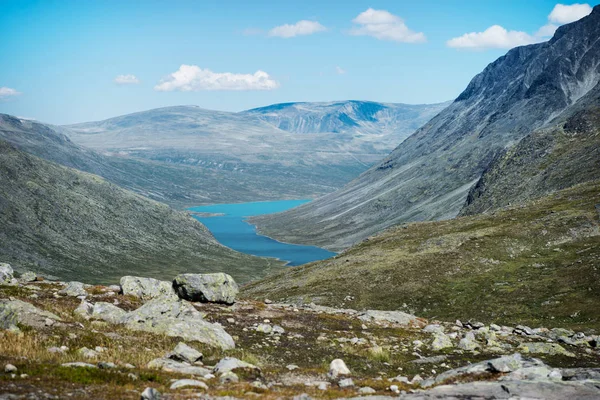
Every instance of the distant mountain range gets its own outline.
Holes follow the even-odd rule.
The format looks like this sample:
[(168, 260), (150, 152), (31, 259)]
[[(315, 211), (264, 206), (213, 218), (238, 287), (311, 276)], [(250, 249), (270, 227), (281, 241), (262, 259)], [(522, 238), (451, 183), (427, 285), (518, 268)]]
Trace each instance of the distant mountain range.
[[(282, 104), (236, 113), (206, 110), (193, 106), (181, 106), (156, 109), (113, 118), (103, 121), (78, 124), (59, 128), (76, 143), (99, 152), (106, 156), (155, 162), (161, 165), (199, 168), (207, 174), (222, 178), (220, 184), (207, 179), (204, 187), (207, 191), (205, 203), (217, 202), (228, 196), (228, 202), (277, 199), (316, 197), (334, 190), (354, 178), (380, 159), (421, 125), (446, 107), (447, 103), (431, 105), (410, 105), (352, 101), (327, 103), (294, 103)], [(237, 188), (243, 181), (246, 185), (248, 194)]]
[(463, 93), (450, 105), (399, 145), (393, 152), (343, 188), (310, 203), (284, 213), (251, 219), (263, 233), (287, 242), (313, 244), (336, 250), (341, 250), (392, 225), (413, 221), (439, 220), (453, 218), (465, 207), (463, 213), (478, 212), (529, 199), (580, 182), (599, 177), (597, 126), (597, 109), (600, 92), (600, 6), (596, 6), (591, 14), (576, 22), (559, 27), (551, 41), (512, 49), (475, 76)]

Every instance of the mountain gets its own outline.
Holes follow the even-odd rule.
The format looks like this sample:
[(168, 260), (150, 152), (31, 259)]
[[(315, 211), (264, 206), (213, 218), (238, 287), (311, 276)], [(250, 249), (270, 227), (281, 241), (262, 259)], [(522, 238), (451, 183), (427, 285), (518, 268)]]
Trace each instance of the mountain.
[(560, 27), (549, 42), (515, 48), (491, 64), (473, 79), (463, 93), (449, 106), (403, 142), (387, 157), (341, 189), (310, 203), (284, 213), (252, 219), (262, 233), (287, 242), (311, 244), (334, 250), (340, 250), (388, 227), (402, 222), (446, 219), (454, 217), (460, 212), (472, 187), (501, 153), (534, 131), (550, 124), (558, 117), (578, 108), (579, 101), (586, 98), (586, 93), (595, 93), (600, 79), (600, 7), (596, 6), (591, 14), (576, 22)]
[(271, 179), (267, 176), (249, 177), (238, 171), (215, 170), (207, 167), (167, 163), (139, 158), (135, 159), (117, 154), (111, 155), (102, 154), (72, 142), (67, 135), (71, 133), (68, 129), (49, 125), (0, 113), (0, 139), (5, 140), (21, 150), (59, 164), (101, 176), (118, 185), (155, 200), (166, 203), (178, 209), (201, 204), (261, 200), (277, 200), (282, 198), (284, 193), (291, 198), (301, 198), (312, 190), (319, 193), (325, 189), (311, 187), (297, 189), (289, 185), (282, 179)]
[(307, 303), (354, 309), (390, 309), (407, 311), (424, 317), (452, 321), (468, 317), (475, 321), (510, 325), (523, 324), (530, 326), (579, 326), (577, 330), (600, 327), (600, 316), (597, 311), (600, 291), (600, 180), (584, 183), (525, 204), (488, 214), (482, 214), (442, 221), (412, 223), (391, 228), (356, 245), (332, 259), (290, 268), (244, 287), (241, 294), (257, 299), (268, 298), (276, 302)]
[(123, 189), (96, 176), (49, 162), (17, 149), (0, 138), (0, 253), (3, 262), (8, 262), (21, 271), (30, 269), (47, 276), (73, 280), (85, 280), (91, 283), (115, 282), (123, 275), (142, 274), (159, 278), (173, 275), (177, 272), (189, 272), (226, 271), (241, 281), (260, 276), (275, 268), (283, 267), (279, 262), (238, 253), (220, 245), (203, 225), (185, 213), (172, 210), (167, 206)]
[[(236, 188), (230, 187), (246, 181), (250, 191), (254, 188), (254, 200), (317, 197), (341, 187), (379, 160), (416, 128), (443, 109), (447, 104), (407, 106), (362, 102), (339, 102), (328, 105), (317, 103), (297, 103), (293, 105), (278, 105), (237, 113), (212, 111), (193, 106), (168, 107), (131, 114), (97, 122), (90, 122), (63, 127), (67, 135), (76, 143), (100, 152), (106, 156), (149, 161), (164, 165), (200, 168), (222, 178), (221, 184), (210, 181), (205, 185), (208, 191), (230, 193), (229, 202), (247, 201), (247, 196), (239, 196)], [(294, 121), (294, 129), (287, 129), (283, 123), (274, 123), (275, 109)], [(354, 129), (343, 129), (336, 123), (343, 120)], [(330, 120), (332, 124), (314, 123), (317, 116), (323, 120)], [(355, 109), (353, 113), (341, 111)]]

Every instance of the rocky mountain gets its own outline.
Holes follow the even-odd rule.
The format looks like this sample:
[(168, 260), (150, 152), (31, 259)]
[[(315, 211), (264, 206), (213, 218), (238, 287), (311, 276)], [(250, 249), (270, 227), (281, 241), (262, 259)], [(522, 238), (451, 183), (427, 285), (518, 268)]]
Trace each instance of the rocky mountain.
[(271, 269), (281, 267), (281, 263), (274, 260), (263, 259), (235, 252), (219, 244), (205, 227), (186, 213), (175, 211), (167, 206), (123, 189), (96, 176), (49, 162), (19, 150), (0, 138), (0, 253), (4, 261), (12, 263), (19, 271), (27, 269), (62, 279), (85, 280), (90, 283), (109, 282), (127, 272), (143, 272), (149, 276), (159, 277), (180, 272), (225, 270), (242, 282), (267, 273)]
[(580, 102), (588, 103), (586, 94), (595, 95), (600, 78), (600, 7), (596, 6), (589, 16), (559, 28), (549, 42), (515, 48), (491, 64), (481, 73), (474, 78), (465, 90), (453, 103), (402, 143), (387, 157), (341, 189), (318, 200), (281, 214), (254, 218), (261, 232), (287, 242), (313, 244), (335, 250), (340, 250), (390, 226), (401, 222), (448, 219), (457, 215), (463, 206), (471, 189), (499, 155), (535, 130), (552, 125), (557, 117), (579, 109)]
[[(334, 104), (304, 103), (291, 106), (279, 105), (238, 113), (212, 111), (193, 106), (170, 107), (146, 111), (95, 122), (72, 125), (64, 128), (67, 135), (76, 143), (100, 152), (104, 155), (139, 160), (149, 160), (160, 165), (193, 167), (222, 178), (221, 184), (208, 180), (205, 186), (209, 192), (228, 193), (232, 203), (248, 199), (237, 187), (247, 183), (247, 191), (254, 191), (254, 200), (315, 197), (328, 193), (348, 182), (380, 159), (418, 127), (444, 108), (447, 104), (409, 106), (361, 102), (340, 102)], [(272, 120), (279, 109), (283, 118), (293, 119), (293, 126)], [(349, 130), (342, 127), (340, 122), (353, 127)]]

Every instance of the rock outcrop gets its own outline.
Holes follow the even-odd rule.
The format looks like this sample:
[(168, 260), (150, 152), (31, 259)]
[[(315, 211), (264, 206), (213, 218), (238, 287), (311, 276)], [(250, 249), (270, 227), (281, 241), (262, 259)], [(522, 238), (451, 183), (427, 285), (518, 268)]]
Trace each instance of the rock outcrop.
[(189, 301), (208, 302), (228, 304), (233, 304), (238, 293), (238, 286), (230, 275), (223, 273), (214, 273), (212, 274), (181, 274), (176, 276), (173, 282), (173, 287), (177, 293), (181, 298)]

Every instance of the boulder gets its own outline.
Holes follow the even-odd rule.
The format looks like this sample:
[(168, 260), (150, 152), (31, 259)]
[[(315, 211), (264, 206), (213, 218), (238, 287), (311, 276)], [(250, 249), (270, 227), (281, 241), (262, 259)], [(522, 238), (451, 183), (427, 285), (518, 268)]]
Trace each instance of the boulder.
[(443, 349), (450, 348), (454, 346), (451, 340), (447, 335), (440, 331), (438, 331), (434, 333), (434, 337), (433, 341), (431, 345), (431, 349), (435, 351), (438, 351)]
[(120, 281), (121, 290), (124, 295), (131, 295), (143, 300), (147, 300), (159, 297), (176, 297), (171, 282), (165, 281), (161, 281), (156, 279), (131, 276), (123, 276)]
[(171, 390), (176, 390), (182, 388), (196, 388), (194, 389), (200, 388), (205, 390), (209, 390), (207, 384), (201, 381), (190, 379), (182, 379), (176, 381), (171, 384), (170, 389)]
[(161, 395), (159, 391), (153, 388), (149, 387), (147, 387), (141, 394), (141, 400), (159, 400), (161, 399)]
[(122, 323), (123, 319), (127, 316), (127, 312), (124, 310), (110, 303), (104, 302), (98, 302), (93, 305), (91, 314), (91, 318), (105, 321), (113, 324), (117, 324)]
[(19, 278), (19, 281), (27, 283), (28, 282), (32, 282), (36, 281), (37, 277), (37, 274), (33, 272), (29, 271), (22, 273)]
[(364, 321), (371, 322), (385, 322), (408, 327), (424, 327), (428, 324), (426, 320), (404, 312), (398, 311), (367, 310), (366, 312), (360, 314), (358, 318)]
[(471, 332), (467, 332), (463, 338), (459, 341), (458, 348), (463, 350), (472, 351), (480, 347), (478, 343), (477, 343), (475, 339), (475, 335)]
[(338, 378), (339, 376), (344, 375), (350, 375), (351, 373), (350, 371), (343, 360), (339, 359), (334, 359), (330, 364), (328, 375), (329, 378), (334, 380)]
[(183, 374), (187, 375), (204, 376), (212, 371), (208, 369), (200, 366), (193, 366), (187, 363), (164, 358), (158, 358), (151, 361), (147, 364), (147, 368), (152, 369), (157, 369), (162, 370), (166, 372), (171, 372)]
[(176, 276), (173, 282), (173, 286), (180, 298), (191, 301), (230, 304), (234, 303), (239, 290), (236, 283), (230, 275), (223, 273), (212, 273), (210, 274), (181, 274)]
[(236, 372), (243, 371), (255, 375), (260, 375), (261, 371), (260, 368), (252, 364), (245, 362), (233, 357), (227, 357), (220, 360), (214, 367), (213, 372), (218, 375), (222, 375), (231, 372)]
[(85, 286), (82, 282), (71, 281), (66, 284), (66, 287), (59, 291), (58, 294), (68, 296), (76, 297), (83, 296), (87, 296), (87, 291), (85, 290)]
[(0, 329), (8, 329), (12, 326), (20, 324), (34, 328), (43, 328), (47, 326), (49, 321), (53, 321), (49, 324), (62, 320), (57, 315), (40, 309), (29, 303), (24, 302), (20, 300), (6, 300), (2, 299), (0, 302)]
[(231, 349), (235, 347), (233, 339), (220, 325), (210, 323), (204, 320), (202, 314), (189, 303), (172, 297), (159, 297), (149, 301), (138, 309), (128, 313), (121, 321), (128, 329), (151, 332), (174, 337), (179, 337), (187, 341), (197, 341), (213, 347), (219, 347), (223, 349)]
[(179, 342), (172, 352), (168, 353), (165, 357), (177, 361), (186, 362), (192, 364), (202, 360), (203, 354), (195, 349), (189, 346), (183, 342)]
[(570, 357), (575, 357), (575, 354), (568, 351), (564, 348), (558, 344), (554, 343), (534, 342), (532, 343), (524, 343), (519, 346), (518, 350), (524, 353), (542, 354), (555, 355), (564, 355)]
[(16, 280), (14, 278), (14, 271), (10, 264), (4, 263), (0, 263), (0, 285), (12, 285), (16, 284)]

